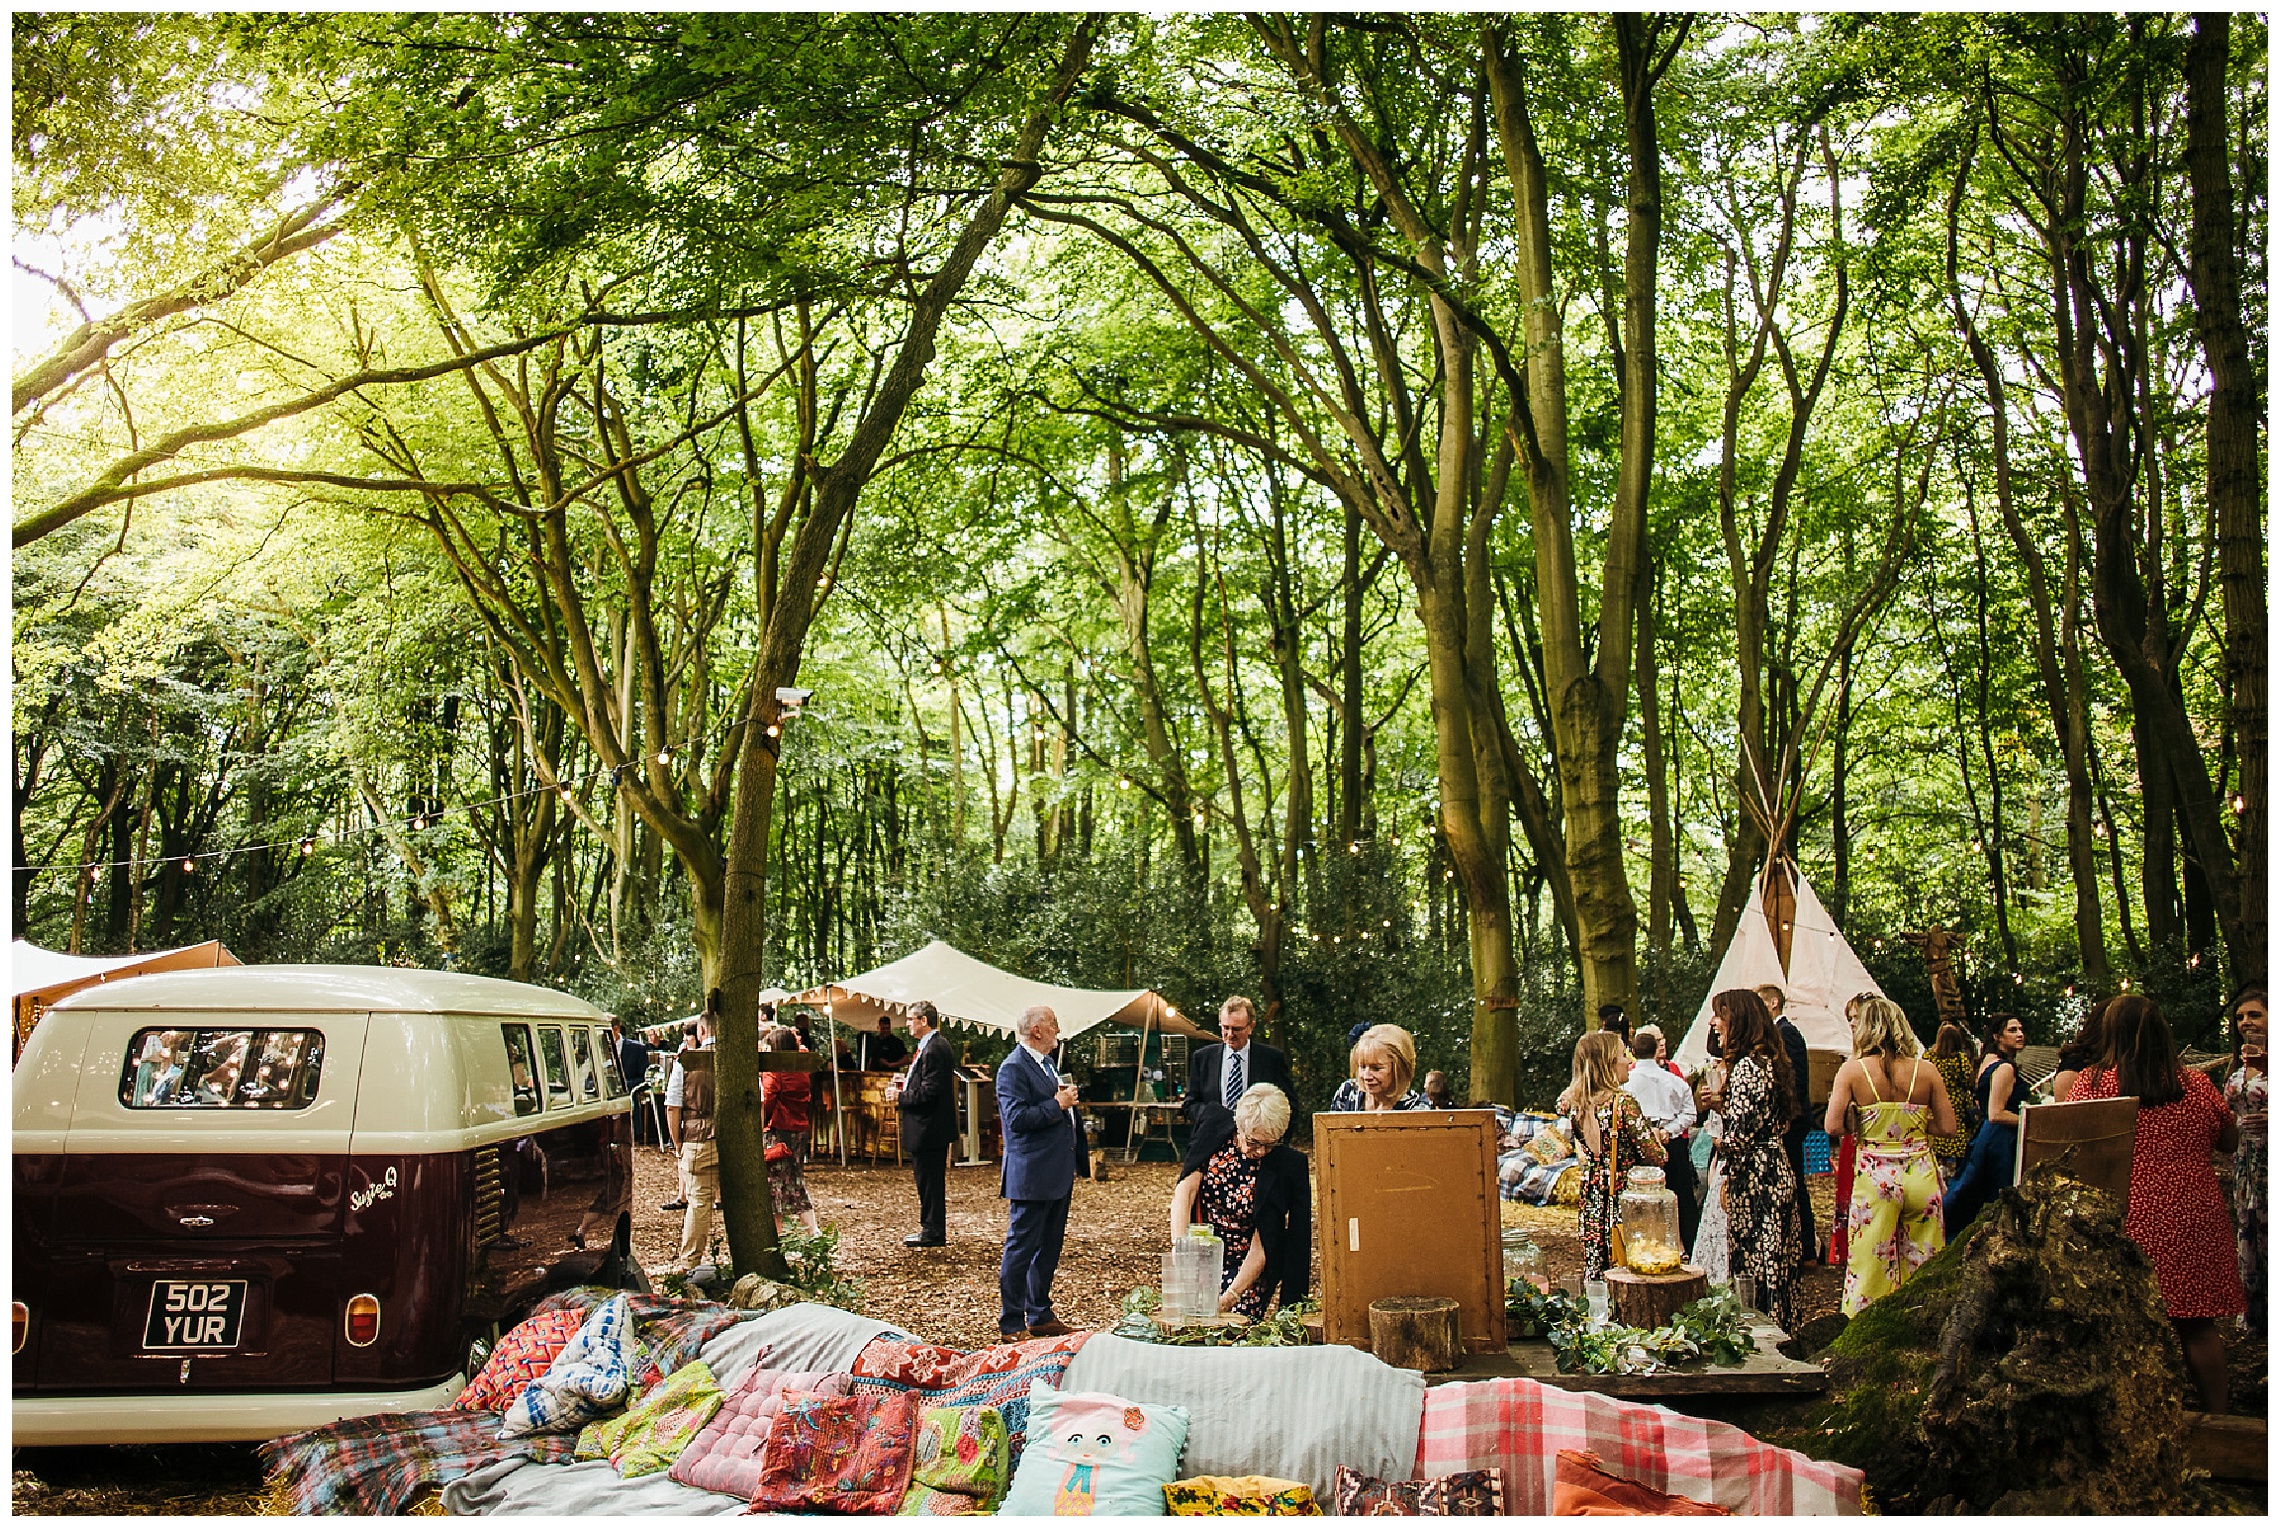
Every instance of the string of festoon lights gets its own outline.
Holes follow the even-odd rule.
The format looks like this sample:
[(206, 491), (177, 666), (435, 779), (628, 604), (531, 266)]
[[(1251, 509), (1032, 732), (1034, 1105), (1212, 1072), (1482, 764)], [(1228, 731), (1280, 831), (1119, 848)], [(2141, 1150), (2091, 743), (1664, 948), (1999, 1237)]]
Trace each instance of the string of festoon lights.
[[(608, 767), (596, 767), (574, 775), (555, 775), (551, 780), (532, 787), (395, 818), (377, 818), (352, 828), (306, 833), (263, 842), (182, 854), (150, 855), (121, 859), (13, 867), (16, 873), (92, 878), (111, 871), (132, 871), (172, 866), (185, 875), (197, 875), (202, 866), (216, 865), (237, 857), (288, 851), (305, 860), (323, 849), (348, 847), (390, 832), (420, 832), (443, 826), (453, 811), (462, 812), (471, 822), (480, 821), (486, 811), (551, 793), (567, 804), (577, 799), (583, 787), (606, 781), (614, 791), (647, 756)], [(769, 738), (781, 737), (783, 722), (798, 717), (811, 690), (779, 689), (778, 718), (763, 729)], [(731, 720), (682, 743), (682, 756), (694, 746), (727, 737), (744, 724)], [(661, 748), (654, 757), (659, 768), (670, 769), (677, 755), (673, 748)]]

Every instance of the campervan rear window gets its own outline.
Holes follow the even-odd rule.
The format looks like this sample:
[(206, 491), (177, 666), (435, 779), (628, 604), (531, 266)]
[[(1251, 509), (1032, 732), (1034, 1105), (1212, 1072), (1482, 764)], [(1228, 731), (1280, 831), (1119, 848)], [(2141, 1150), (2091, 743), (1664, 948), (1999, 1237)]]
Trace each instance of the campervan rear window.
[(319, 1087), (324, 1041), (322, 1033), (308, 1029), (221, 1028), (177, 1029), (150, 1028), (136, 1032), (128, 1043), (119, 1086), (120, 1102), (130, 1109), (189, 1108), (301, 1109), (313, 1102)]
[(507, 1052), (515, 1112), (519, 1116), (537, 1113), (542, 1107), (537, 1081), (529, 1028), (522, 1024), (510, 1023), (501, 1025)]

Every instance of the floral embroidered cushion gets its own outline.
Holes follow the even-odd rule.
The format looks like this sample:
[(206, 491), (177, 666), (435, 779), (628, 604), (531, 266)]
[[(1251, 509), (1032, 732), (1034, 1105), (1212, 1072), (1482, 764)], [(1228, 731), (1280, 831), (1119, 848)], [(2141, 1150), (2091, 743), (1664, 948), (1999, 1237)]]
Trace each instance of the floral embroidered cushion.
[(909, 1483), (917, 1408), (909, 1395), (864, 1390), (839, 1399), (808, 1392), (788, 1392), (765, 1444), (759, 1486), (751, 1500), (752, 1511), (762, 1513), (810, 1511), (860, 1515), (893, 1515), (901, 1505)]
[(1200, 1476), (1173, 1482), (1163, 1487), (1168, 1514), (1175, 1516), (1262, 1515), (1269, 1516), (1319, 1516), (1323, 1514), (1307, 1484), (1252, 1474), (1240, 1477)]
[(719, 1410), (725, 1398), (709, 1367), (700, 1360), (685, 1366), (645, 1393), (618, 1417), (588, 1423), (577, 1439), (576, 1459), (607, 1457), (623, 1478), (634, 1478), (667, 1470)]

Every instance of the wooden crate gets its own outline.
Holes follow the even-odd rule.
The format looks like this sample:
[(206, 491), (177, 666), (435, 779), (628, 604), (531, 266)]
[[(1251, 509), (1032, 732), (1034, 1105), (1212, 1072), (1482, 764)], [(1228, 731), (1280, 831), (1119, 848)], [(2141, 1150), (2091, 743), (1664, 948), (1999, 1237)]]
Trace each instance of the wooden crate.
[(1317, 1186), (1317, 1242), (1321, 1255), (1325, 1341), (1370, 1347), (1369, 1304), (1395, 1296), (1441, 1296), (1458, 1300), (1460, 1336), (1468, 1352), (1500, 1351), (1506, 1346), (1494, 1113), (1484, 1110), (1322, 1113), (1313, 1117)]

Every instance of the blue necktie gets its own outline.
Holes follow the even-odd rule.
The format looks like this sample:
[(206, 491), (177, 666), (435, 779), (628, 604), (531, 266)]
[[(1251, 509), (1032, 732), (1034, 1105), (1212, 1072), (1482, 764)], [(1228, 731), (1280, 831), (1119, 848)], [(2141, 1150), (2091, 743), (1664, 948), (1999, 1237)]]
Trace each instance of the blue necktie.
[(1245, 1053), (1229, 1049), (1226, 1054), (1225, 1083), (1225, 1103), (1231, 1112), (1245, 1088), (1243, 1080)]

